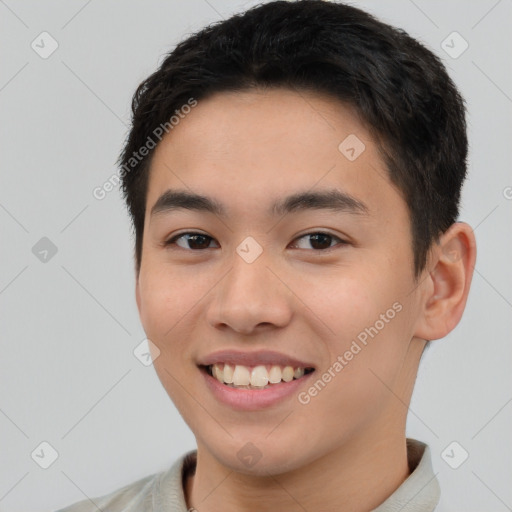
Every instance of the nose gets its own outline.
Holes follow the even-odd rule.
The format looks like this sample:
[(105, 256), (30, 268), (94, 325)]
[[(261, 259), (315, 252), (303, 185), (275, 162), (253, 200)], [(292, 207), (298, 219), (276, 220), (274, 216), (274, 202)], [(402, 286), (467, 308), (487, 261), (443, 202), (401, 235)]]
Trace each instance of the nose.
[(252, 263), (247, 262), (235, 253), (232, 266), (216, 287), (207, 311), (207, 318), (210, 325), (218, 329), (226, 330), (230, 329), (238, 333), (248, 335), (285, 326), (290, 322), (293, 314), (291, 293), (277, 276), (278, 272), (270, 266), (268, 260), (262, 256)]

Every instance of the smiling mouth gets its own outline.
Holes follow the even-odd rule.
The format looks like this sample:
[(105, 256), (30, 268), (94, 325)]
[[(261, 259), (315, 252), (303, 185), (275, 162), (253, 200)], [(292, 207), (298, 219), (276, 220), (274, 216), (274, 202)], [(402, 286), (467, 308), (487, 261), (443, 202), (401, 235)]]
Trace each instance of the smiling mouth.
[(277, 385), (299, 379), (313, 372), (315, 368), (272, 365), (266, 365), (250, 366), (221, 363), (216, 363), (211, 365), (200, 367), (207, 373), (221, 383), (229, 387), (240, 389), (251, 389), (258, 390), (267, 389)]

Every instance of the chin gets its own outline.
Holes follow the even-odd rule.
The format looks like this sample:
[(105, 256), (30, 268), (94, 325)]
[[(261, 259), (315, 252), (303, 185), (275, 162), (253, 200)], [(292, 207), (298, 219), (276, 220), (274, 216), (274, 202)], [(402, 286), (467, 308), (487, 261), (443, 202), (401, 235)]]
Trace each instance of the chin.
[(230, 443), (219, 446), (207, 446), (200, 449), (207, 449), (220, 464), (232, 471), (247, 475), (267, 477), (272, 475), (274, 476), (298, 469), (315, 459), (314, 448), (309, 461), (307, 454), (308, 450), (303, 441), (298, 443), (291, 442), (289, 437), (286, 444), (277, 438), (271, 442), (263, 436), (261, 440), (243, 441), (230, 439)]

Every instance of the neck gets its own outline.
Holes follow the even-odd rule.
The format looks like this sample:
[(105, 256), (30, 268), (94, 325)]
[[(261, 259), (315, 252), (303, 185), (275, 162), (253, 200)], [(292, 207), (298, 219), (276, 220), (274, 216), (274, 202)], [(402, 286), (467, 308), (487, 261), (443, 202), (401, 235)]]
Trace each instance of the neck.
[(379, 438), (367, 435), (359, 435), (343, 446), (301, 468), (282, 474), (263, 476), (249, 475), (235, 472), (219, 463), (203, 446), (198, 445), (196, 473), (187, 480), (185, 491), (187, 506), (203, 512), (222, 510), (226, 512), (238, 512), (254, 510), (254, 504), (258, 503), (258, 510), (262, 512), (273, 512), (280, 509), (291, 511), (318, 510), (342, 510), (346, 512), (358, 512), (372, 510), (382, 503), (399, 487), (409, 474), (405, 434), (392, 436), (383, 434), (381, 429)]

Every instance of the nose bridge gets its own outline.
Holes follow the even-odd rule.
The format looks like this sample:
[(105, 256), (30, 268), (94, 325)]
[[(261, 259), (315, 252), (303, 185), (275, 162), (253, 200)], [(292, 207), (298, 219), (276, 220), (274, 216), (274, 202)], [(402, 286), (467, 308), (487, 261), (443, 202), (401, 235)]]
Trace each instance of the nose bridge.
[(272, 288), (272, 284), (269, 278), (272, 274), (268, 271), (269, 259), (267, 256), (260, 256), (254, 260), (250, 259), (246, 260), (243, 254), (241, 257), (238, 251), (233, 257), (232, 262), (232, 269), (230, 273), (227, 285), (227, 293), (236, 298), (236, 296), (246, 296), (257, 302), (262, 298), (268, 295)]
[(221, 281), (210, 307), (208, 315), (210, 324), (217, 327), (225, 325), (239, 332), (250, 333), (258, 326), (272, 324), (276, 326), (284, 326), (291, 317), (291, 304), (285, 288), (268, 268), (271, 264), (270, 258), (254, 246), (251, 240), (240, 244), (232, 258), (231, 269)]

